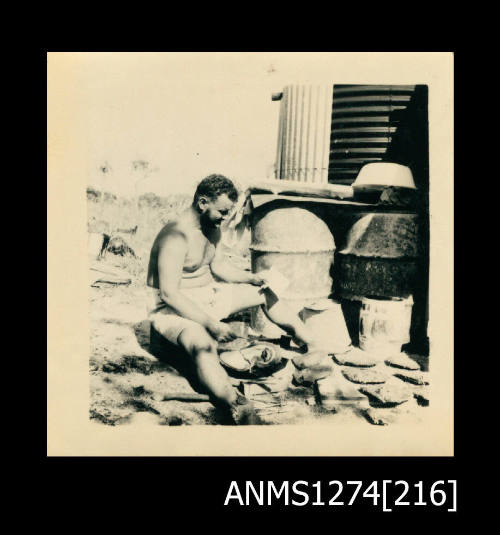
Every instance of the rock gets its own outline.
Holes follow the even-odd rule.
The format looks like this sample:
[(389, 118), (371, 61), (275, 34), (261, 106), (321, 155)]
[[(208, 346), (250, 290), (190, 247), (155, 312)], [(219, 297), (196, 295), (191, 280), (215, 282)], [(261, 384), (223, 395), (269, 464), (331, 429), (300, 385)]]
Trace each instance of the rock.
[(316, 401), (314, 396), (310, 396), (305, 399), (305, 403), (310, 406), (314, 406), (316, 405)]
[(391, 407), (389, 406), (381, 406), (375, 407), (371, 406), (367, 409), (359, 413), (374, 425), (380, 425), (399, 424), (408, 425), (423, 424), (418, 410), (415, 410), (418, 406), (416, 401), (411, 396), (407, 403)]
[(102, 364), (102, 371), (109, 373), (118, 373), (123, 374), (132, 371), (137, 371), (146, 375), (151, 373), (158, 364), (156, 359), (152, 357), (147, 357), (140, 355), (119, 355), (114, 358), (107, 359)]
[(419, 388), (415, 390), (414, 389), (413, 395), (419, 405), (425, 407), (429, 405), (429, 391), (427, 387), (423, 386)]
[(162, 422), (161, 423), (160, 421), (161, 425), (175, 426), (180, 426), (184, 424), (185, 423), (181, 417), (177, 416), (173, 416), (169, 418), (164, 418)]
[(390, 379), (381, 386), (365, 386), (358, 389), (369, 398), (371, 406), (378, 407), (393, 407), (406, 402), (412, 397), (411, 388), (394, 379)]
[(359, 384), (382, 384), (388, 379), (389, 375), (381, 368), (358, 369), (354, 368), (346, 368), (341, 371), (345, 378), (354, 383)]
[(348, 352), (340, 354), (334, 354), (333, 357), (335, 361), (339, 364), (344, 366), (365, 367), (372, 367), (379, 363), (381, 359), (367, 352), (353, 346)]
[(118, 234), (114, 234), (116, 235), (111, 236), (107, 245), (106, 251), (116, 255), (123, 256), (129, 255), (135, 258), (137, 257), (133, 249), (129, 246), (127, 242), (123, 237)]
[(133, 387), (132, 390), (131, 394), (135, 397), (144, 395), (149, 393), (144, 387), (143, 385), (138, 385), (140, 386)]
[(132, 408), (126, 407), (114, 406), (111, 401), (105, 405), (103, 404), (93, 403), (90, 409), (90, 419), (99, 421), (104, 424), (112, 426), (127, 423), (130, 419), (133, 413)]
[(427, 376), (425, 372), (420, 372), (406, 371), (406, 370), (394, 374), (394, 376), (403, 381), (409, 383), (420, 386), (423, 385), (429, 385)]
[(400, 368), (412, 371), (420, 371), (420, 365), (412, 359), (405, 353), (402, 352), (398, 354), (390, 357), (385, 360), (386, 364), (393, 367)]

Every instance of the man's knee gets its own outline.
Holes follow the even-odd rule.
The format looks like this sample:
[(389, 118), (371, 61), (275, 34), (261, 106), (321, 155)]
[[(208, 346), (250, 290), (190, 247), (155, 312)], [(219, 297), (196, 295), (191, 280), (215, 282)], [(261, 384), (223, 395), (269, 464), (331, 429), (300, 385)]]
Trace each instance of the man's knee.
[(189, 327), (183, 330), (177, 339), (179, 343), (193, 358), (203, 353), (211, 353), (216, 354), (217, 348), (217, 344), (204, 327), (200, 325)]

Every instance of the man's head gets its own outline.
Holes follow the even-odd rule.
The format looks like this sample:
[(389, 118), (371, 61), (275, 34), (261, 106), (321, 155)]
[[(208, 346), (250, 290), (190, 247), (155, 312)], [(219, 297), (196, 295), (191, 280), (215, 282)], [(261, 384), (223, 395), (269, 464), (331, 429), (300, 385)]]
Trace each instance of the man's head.
[(238, 193), (232, 181), (221, 175), (213, 174), (203, 179), (199, 184), (196, 190), (193, 201), (193, 206), (198, 212), (203, 223), (212, 226), (219, 227), (224, 220), (228, 217), (238, 197)]

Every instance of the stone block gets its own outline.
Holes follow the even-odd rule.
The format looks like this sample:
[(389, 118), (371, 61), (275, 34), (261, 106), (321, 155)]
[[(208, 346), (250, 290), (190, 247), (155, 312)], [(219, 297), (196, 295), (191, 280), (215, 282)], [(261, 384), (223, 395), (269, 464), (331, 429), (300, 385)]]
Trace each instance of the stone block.
[(412, 371), (418, 371), (421, 369), (419, 364), (405, 353), (401, 352), (401, 353), (388, 357), (385, 361), (386, 364), (392, 367), (399, 368)]
[(418, 386), (429, 385), (428, 376), (427, 372), (405, 370), (401, 370), (394, 374), (394, 376), (403, 381), (407, 383), (410, 383)]
[(346, 367), (342, 369), (342, 373), (346, 379), (357, 384), (382, 384), (389, 378), (390, 374), (386, 371), (385, 367), (377, 366), (373, 368), (356, 368)]

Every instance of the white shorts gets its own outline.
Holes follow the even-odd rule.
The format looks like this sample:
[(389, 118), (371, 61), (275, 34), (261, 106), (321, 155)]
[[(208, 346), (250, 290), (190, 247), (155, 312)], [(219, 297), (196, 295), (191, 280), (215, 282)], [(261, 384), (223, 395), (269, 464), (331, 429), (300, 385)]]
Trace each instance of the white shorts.
[[(208, 285), (200, 287), (182, 289), (181, 292), (195, 303), (207, 314), (217, 322), (229, 316), (234, 309), (233, 298), (233, 290), (236, 284), (212, 282)], [(159, 295), (159, 290), (155, 289), (151, 289), (152, 293), (152, 303), (148, 317), (153, 327), (169, 341), (174, 344), (178, 344), (178, 338), (182, 331), (188, 327), (200, 324), (178, 315), (177, 312), (162, 301)]]

